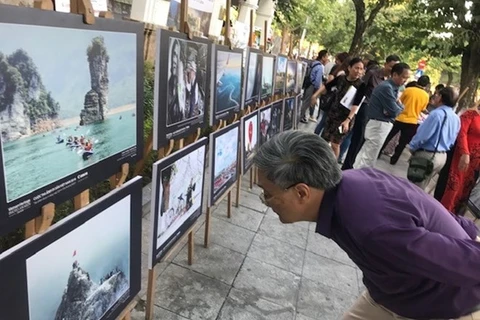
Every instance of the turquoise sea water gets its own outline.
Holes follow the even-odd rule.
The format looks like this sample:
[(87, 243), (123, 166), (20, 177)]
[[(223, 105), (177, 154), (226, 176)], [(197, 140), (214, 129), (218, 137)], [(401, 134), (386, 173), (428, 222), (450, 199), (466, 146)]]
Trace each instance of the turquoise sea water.
[[(104, 122), (85, 126), (72, 126), (50, 132), (42, 133), (19, 140), (3, 144), (4, 167), (6, 172), (7, 202), (10, 202), (18, 198), (69, 175), (85, 168), (113, 155), (131, 147), (136, 144), (136, 116), (131, 116), (136, 110), (131, 110), (108, 116)], [(94, 154), (87, 160), (83, 160), (82, 154), (78, 149), (74, 150), (64, 144), (70, 135), (80, 137), (81, 134), (94, 141)], [(64, 143), (56, 144), (58, 135), (65, 139)]]

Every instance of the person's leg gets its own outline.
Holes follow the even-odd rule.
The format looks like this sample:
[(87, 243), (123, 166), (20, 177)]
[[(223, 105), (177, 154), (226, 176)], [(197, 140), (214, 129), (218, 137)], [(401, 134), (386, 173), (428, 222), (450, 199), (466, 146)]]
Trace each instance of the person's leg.
[(334, 153), (336, 158), (338, 159), (340, 151), (340, 145), (336, 143), (330, 142), (331, 146), (332, 149)]
[(415, 135), (417, 130), (418, 125), (417, 124), (413, 124), (403, 123), (399, 122), (399, 126), (400, 134), (399, 142), (397, 146), (393, 155), (390, 160), (390, 164), (395, 165), (400, 157), (407, 144), (410, 143), (410, 142)]
[(387, 136), (387, 137), (383, 145), (382, 146), (378, 156), (379, 157), (381, 156), (382, 152), (387, 145), (390, 141), (401, 129), (401, 123), (400, 123), (397, 121), (395, 121), (392, 128)]
[(452, 166), (453, 159), (456, 146), (454, 145), (452, 149), (451, 150), (447, 152), (447, 161), (445, 165), (440, 172), (437, 180), (437, 184), (434, 193), (434, 197), (437, 201), (441, 201), (443, 196), (445, 192), (449, 177), (450, 169)]
[(345, 137), (340, 146), (340, 150), (338, 160), (340, 162), (344, 162), (342, 161), (350, 146), (352, 138), (353, 132), (353, 130), (350, 130)]
[[(442, 169), (446, 162), (446, 154), (444, 153), (437, 153), (433, 158), (433, 169), (431, 173), (424, 180), (420, 182), (414, 183), (415, 184), (419, 187), (425, 191), (427, 191), (427, 188), (430, 184), (434, 176), (440, 173), (441, 169)], [(432, 159), (433, 153), (431, 152), (421, 151), (417, 151), (414, 155), (427, 159)]]
[(352, 307), (343, 315), (342, 320), (391, 320), (400, 319), (402, 318), (397, 318), (395, 314), (389, 311), (378, 304), (370, 297), (368, 291), (364, 291), (360, 297), (356, 301)]
[(370, 120), (367, 124), (365, 131), (365, 141), (358, 155), (354, 164), (354, 168), (358, 169), (366, 167), (374, 167), (380, 150), (383, 144), (386, 137), (392, 128), (394, 124), (388, 122), (384, 122), (375, 120)]
[(304, 123), (308, 122), (307, 121), (306, 117), (306, 113), (307, 109), (311, 106), (311, 99), (314, 93), (314, 89), (313, 85), (305, 89), (302, 101), (302, 105), (300, 113), (301, 119), (300, 121)]
[(314, 133), (318, 135), (321, 135), (326, 123), (327, 117), (327, 113), (322, 111), (322, 115), (319, 121), (318, 122), (316, 127)]
[(352, 169), (358, 153), (363, 145), (364, 141), (364, 134), (366, 126), (368, 119), (366, 113), (367, 105), (363, 104), (360, 108), (358, 114), (356, 115), (354, 125), (352, 129), (351, 141), (342, 167), (342, 170)]

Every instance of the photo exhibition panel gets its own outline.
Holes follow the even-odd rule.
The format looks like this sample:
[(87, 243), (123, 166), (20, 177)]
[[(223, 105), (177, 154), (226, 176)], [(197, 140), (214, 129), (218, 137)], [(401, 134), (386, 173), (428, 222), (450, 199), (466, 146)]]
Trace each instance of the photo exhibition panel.
[(149, 262), (151, 268), (164, 257), (179, 239), (196, 221), (202, 212), (207, 138), (203, 138), (195, 143), (186, 147), (155, 163), (153, 167), (153, 178), (151, 218), (152, 223), (150, 256)]
[(258, 143), (259, 134), (258, 115), (258, 111), (256, 111), (242, 118), (242, 136), (243, 146), (241, 160), (242, 158), (242, 173), (244, 174), (250, 169), (253, 164), (253, 159)]
[(140, 291), (141, 281), (141, 242), (142, 226), (141, 221), (142, 181), (141, 177), (136, 177), (88, 206), (76, 212), (54, 225), (43, 234), (32, 237), (0, 255), (0, 261), (2, 289), (0, 293), (0, 306), (2, 310), (2, 319), (41, 320), (47, 319), (76, 320), (115, 320)]
[(153, 144), (155, 151), (167, 145), (169, 140), (184, 138), (207, 125), (207, 111), (210, 106), (210, 92), (212, 43), (205, 39), (195, 37), (191, 40), (184, 34), (167, 30), (157, 29), (157, 41), (155, 75), (154, 106), (154, 123)]
[(4, 234), (38, 215), (42, 206), (49, 202), (60, 203), (72, 198), (84, 190), (120, 171), (121, 164), (137, 162), (143, 151), (143, 24), (134, 22), (109, 19), (97, 19), (94, 25), (84, 24), (82, 16), (28, 8), (0, 5), (0, 124), (1, 136), (0, 159), (0, 234)]

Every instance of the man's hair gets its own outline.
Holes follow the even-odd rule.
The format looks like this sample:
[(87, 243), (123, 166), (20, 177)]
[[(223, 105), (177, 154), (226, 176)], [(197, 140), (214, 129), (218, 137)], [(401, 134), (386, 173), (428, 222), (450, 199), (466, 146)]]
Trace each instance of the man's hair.
[(410, 66), (408, 64), (404, 63), (398, 63), (394, 65), (391, 72), (392, 76), (395, 72), (398, 76), (399, 75), (403, 74), (404, 70), (411, 70)]
[(281, 188), (286, 188), (299, 183), (304, 183), (313, 188), (323, 190), (327, 190), (336, 186), (341, 180), (342, 174), (331, 148), (326, 141), (316, 134), (295, 130), (297, 131), (288, 131), (278, 134), (261, 146), (254, 157), (253, 161), (259, 170), (263, 172), (268, 180)]
[(366, 68), (369, 69), (373, 67), (379, 66), (379, 65), (378, 61), (374, 60), (370, 60), (367, 64)]
[(422, 87), (427, 87), (430, 83), (430, 78), (428, 76), (424, 75), (422, 76), (420, 76), (417, 81), (418, 85)]
[(446, 87), (445, 86), (444, 84), (438, 84), (435, 88), (436, 91), (438, 91)]
[(328, 50), (321, 50), (318, 54), (316, 61), (317, 60), (319, 61), (320, 60), (327, 55), (328, 55)]
[(398, 55), (389, 55), (386, 59), (386, 63), (390, 63), (390, 62), (394, 61), (396, 62), (401, 61), (401, 60)]
[(342, 53), (338, 53), (335, 57), (337, 59), (342, 63), (347, 59), (349, 58), (349, 54), (346, 52), (340, 52)]
[(443, 104), (452, 108), (454, 108), (456, 104), (456, 95), (452, 87), (446, 87), (442, 89), (437, 93), (440, 95)]

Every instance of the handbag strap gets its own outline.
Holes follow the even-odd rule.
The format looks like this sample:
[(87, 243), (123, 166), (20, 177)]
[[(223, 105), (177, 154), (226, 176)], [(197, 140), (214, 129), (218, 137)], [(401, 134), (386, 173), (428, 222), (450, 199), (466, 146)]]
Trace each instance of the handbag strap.
[(440, 129), (439, 135), (434, 151), (434, 153), (432, 158), (432, 160), (436, 153), (437, 153), (440, 142), (443, 129), (447, 119), (447, 112), (444, 110), (443, 110), (445, 115), (441, 126)]

